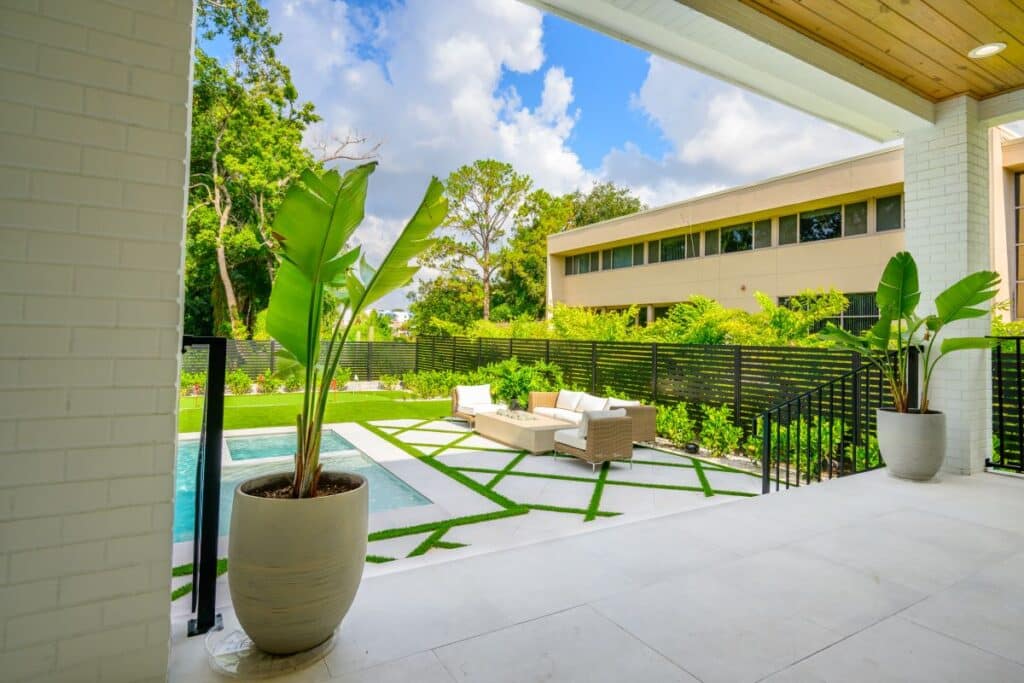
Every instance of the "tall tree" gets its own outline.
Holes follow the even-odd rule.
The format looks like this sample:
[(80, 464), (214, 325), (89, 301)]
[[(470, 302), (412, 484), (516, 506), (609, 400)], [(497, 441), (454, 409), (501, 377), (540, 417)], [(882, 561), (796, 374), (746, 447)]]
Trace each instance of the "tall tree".
[(448, 244), (452, 252), (446, 256), (460, 256), (471, 264), (479, 274), (482, 287), (482, 314), (484, 319), (490, 319), (492, 284), (498, 269), (500, 244), (506, 233), (509, 220), (515, 215), (532, 185), (532, 180), (527, 176), (516, 173), (510, 164), (488, 159), (475, 161), (472, 165), (463, 166), (450, 174), (446, 182), (446, 190), (450, 207), (445, 226), (451, 230), (453, 239)]
[(574, 223), (576, 227), (587, 225), (638, 212), (647, 208), (638, 197), (634, 196), (628, 188), (616, 186), (612, 181), (602, 183), (595, 183), (587, 194), (577, 190), (572, 196), (575, 204)]
[(500, 292), (501, 301), (508, 309), (512, 318), (526, 316), (537, 318), (544, 316), (546, 301), (547, 237), (572, 227), (576, 208), (572, 195), (554, 196), (541, 188), (528, 195), (515, 217), (513, 233), (501, 255), (502, 273)]

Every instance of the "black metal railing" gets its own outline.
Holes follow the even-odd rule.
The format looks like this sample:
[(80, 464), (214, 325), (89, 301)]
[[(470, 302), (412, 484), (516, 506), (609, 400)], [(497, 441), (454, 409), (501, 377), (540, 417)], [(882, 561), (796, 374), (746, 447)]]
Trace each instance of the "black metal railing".
[(199, 635), (221, 627), (221, 616), (215, 612), (219, 528), (222, 443), (223, 438), (224, 390), (227, 356), (227, 339), (215, 337), (184, 336), (182, 343), (183, 354), (195, 349), (207, 349), (207, 377), (201, 433), (198, 449), (195, 494), (195, 516), (193, 546), (192, 611), (197, 616), (188, 622), (188, 636)]
[(1024, 381), (1022, 350), (1023, 337), (996, 337), (997, 341), (993, 349), (992, 369), (993, 423), (993, 445), (991, 457), (987, 461), (987, 466), (1024, 473), (1024, 459), (1022, 455), (1022, 436), (1024, 432), (1024, 403), (1021, 398)]
[[(818, 386), (771, 407), (755, 419), (751, 433), (755, 452), (760, 452), (762, 471), (762, 489), (764, 493), (871, 470), (884, 466), (876, 439), (876, 409), (893, 407), (891, 396), (878, 368), (857, 358), (853, 369)], [(918, 381), (918, 352), (911, 348), (910, 371), (910, 405), (917, 405)]]

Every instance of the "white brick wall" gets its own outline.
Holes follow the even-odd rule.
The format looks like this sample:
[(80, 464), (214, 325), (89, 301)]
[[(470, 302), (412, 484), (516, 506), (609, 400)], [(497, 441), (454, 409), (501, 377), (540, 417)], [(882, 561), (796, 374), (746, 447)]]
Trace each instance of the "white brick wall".
[(0, 0), (0, 295), (0, 680), (128, 681), (165, 679), (168, 649), (171, 525), (178, 347), (182, 309), (181, 278), (192, 10), (191, 0)]
[[(960, 97), (937, 104), (935, 127), (909, 132), (905, 139), (906, 245), (917, 261), (921, 273), (922, 309), (931, 313), (935, 296), (955, 281), (974, 271), (991, 268), (989, 246), (988, 139), (986, 126), (978, 119), (978, 102), (968, 97)], [(947, 436), (946, 471), (967, 474), (983, 471), (985, 459), (991, 450), (991, 405), (990, 354), (980, 351), (963, 351), (944, 359), (935, 374), (930, 392), (932, 407), (947, 414)], [(950, 329), (953, 334), (983, 336), (989, 333), (990, 319), (986, 317), (955, 323)]]

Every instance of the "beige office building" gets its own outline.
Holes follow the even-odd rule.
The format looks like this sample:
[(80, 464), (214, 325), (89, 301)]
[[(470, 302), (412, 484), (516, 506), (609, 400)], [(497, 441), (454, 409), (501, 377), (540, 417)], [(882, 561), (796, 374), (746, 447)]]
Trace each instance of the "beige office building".
[[(897, 147), (710, 194), (554, 235), (548, 239), (548, 302), (608, 310), (639, 304), (642, 323), (655, 318), (670, 306), (694, 295), (710, 296), (728, 307), (757, 310), (754, 292), (760, 291), (778, 300), (808, 289), (838, 288), (852, 300), (843, 323), (851, 329), (861, 329), (875, 317), (874, 292), (881, 272), (890, 256), (905, 248), (903, 194), (904, 152)], [(1016, 298), (1014, 309), (1024, 317), (1024, 282), (1017, 297), (1017, 251), (1024, 259), (1024, 244), (1017, 245), (1021, 174), (1024, 169), (1024, 138), (1010, 139), (1001, 129), (992, 129), (990, 202), (1007, 210), (991, 212), (993, 267), (1004, 275), (1003, 299)]]

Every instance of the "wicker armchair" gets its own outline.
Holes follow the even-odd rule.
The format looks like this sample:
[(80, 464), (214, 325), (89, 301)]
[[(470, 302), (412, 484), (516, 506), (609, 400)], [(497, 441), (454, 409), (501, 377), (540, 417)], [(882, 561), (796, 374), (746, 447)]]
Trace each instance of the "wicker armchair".
[[(573, 456), (591, 464), (593, 470), (601, 463), (613, 461), (628, 461), (632, 464), (633, 443), (631, 438), (632, 430), (632, 418), (627, 417), (604, 417), (590, 420), (587, 429), (587, 437), (579, 437), (577, 428), (562, 430), (554, 433), (554, 454), (563, 453)], [(574, 443), (565, 443), (570, 440)]]
[[(481, 412), (490, 412), (505, 409), (507, 405), (498, 403), (482, 403), (466, 405), (460, 399), (458, 385), (452, 389), (451, 397), (452, 417), (468, 422), (471, 427), (475, 425), (475, 416)], [(490, 391), (489, 385), (480, 385), (487, 386), (487, 393), (489, 399)], [(478, 387), (465, 387), (468, 389)]]
[[(656, 435), (656, 407), (647, 405), (636, 405), (634, 406), (622, 406), (626, 411), (628, 417), (632, 418), (632, 441), (637, 442), (654, 442)], [(558, 392), (529, 392), (528, 410), (532, 412), (538, 407), (554, 408), (556, 404)]]

